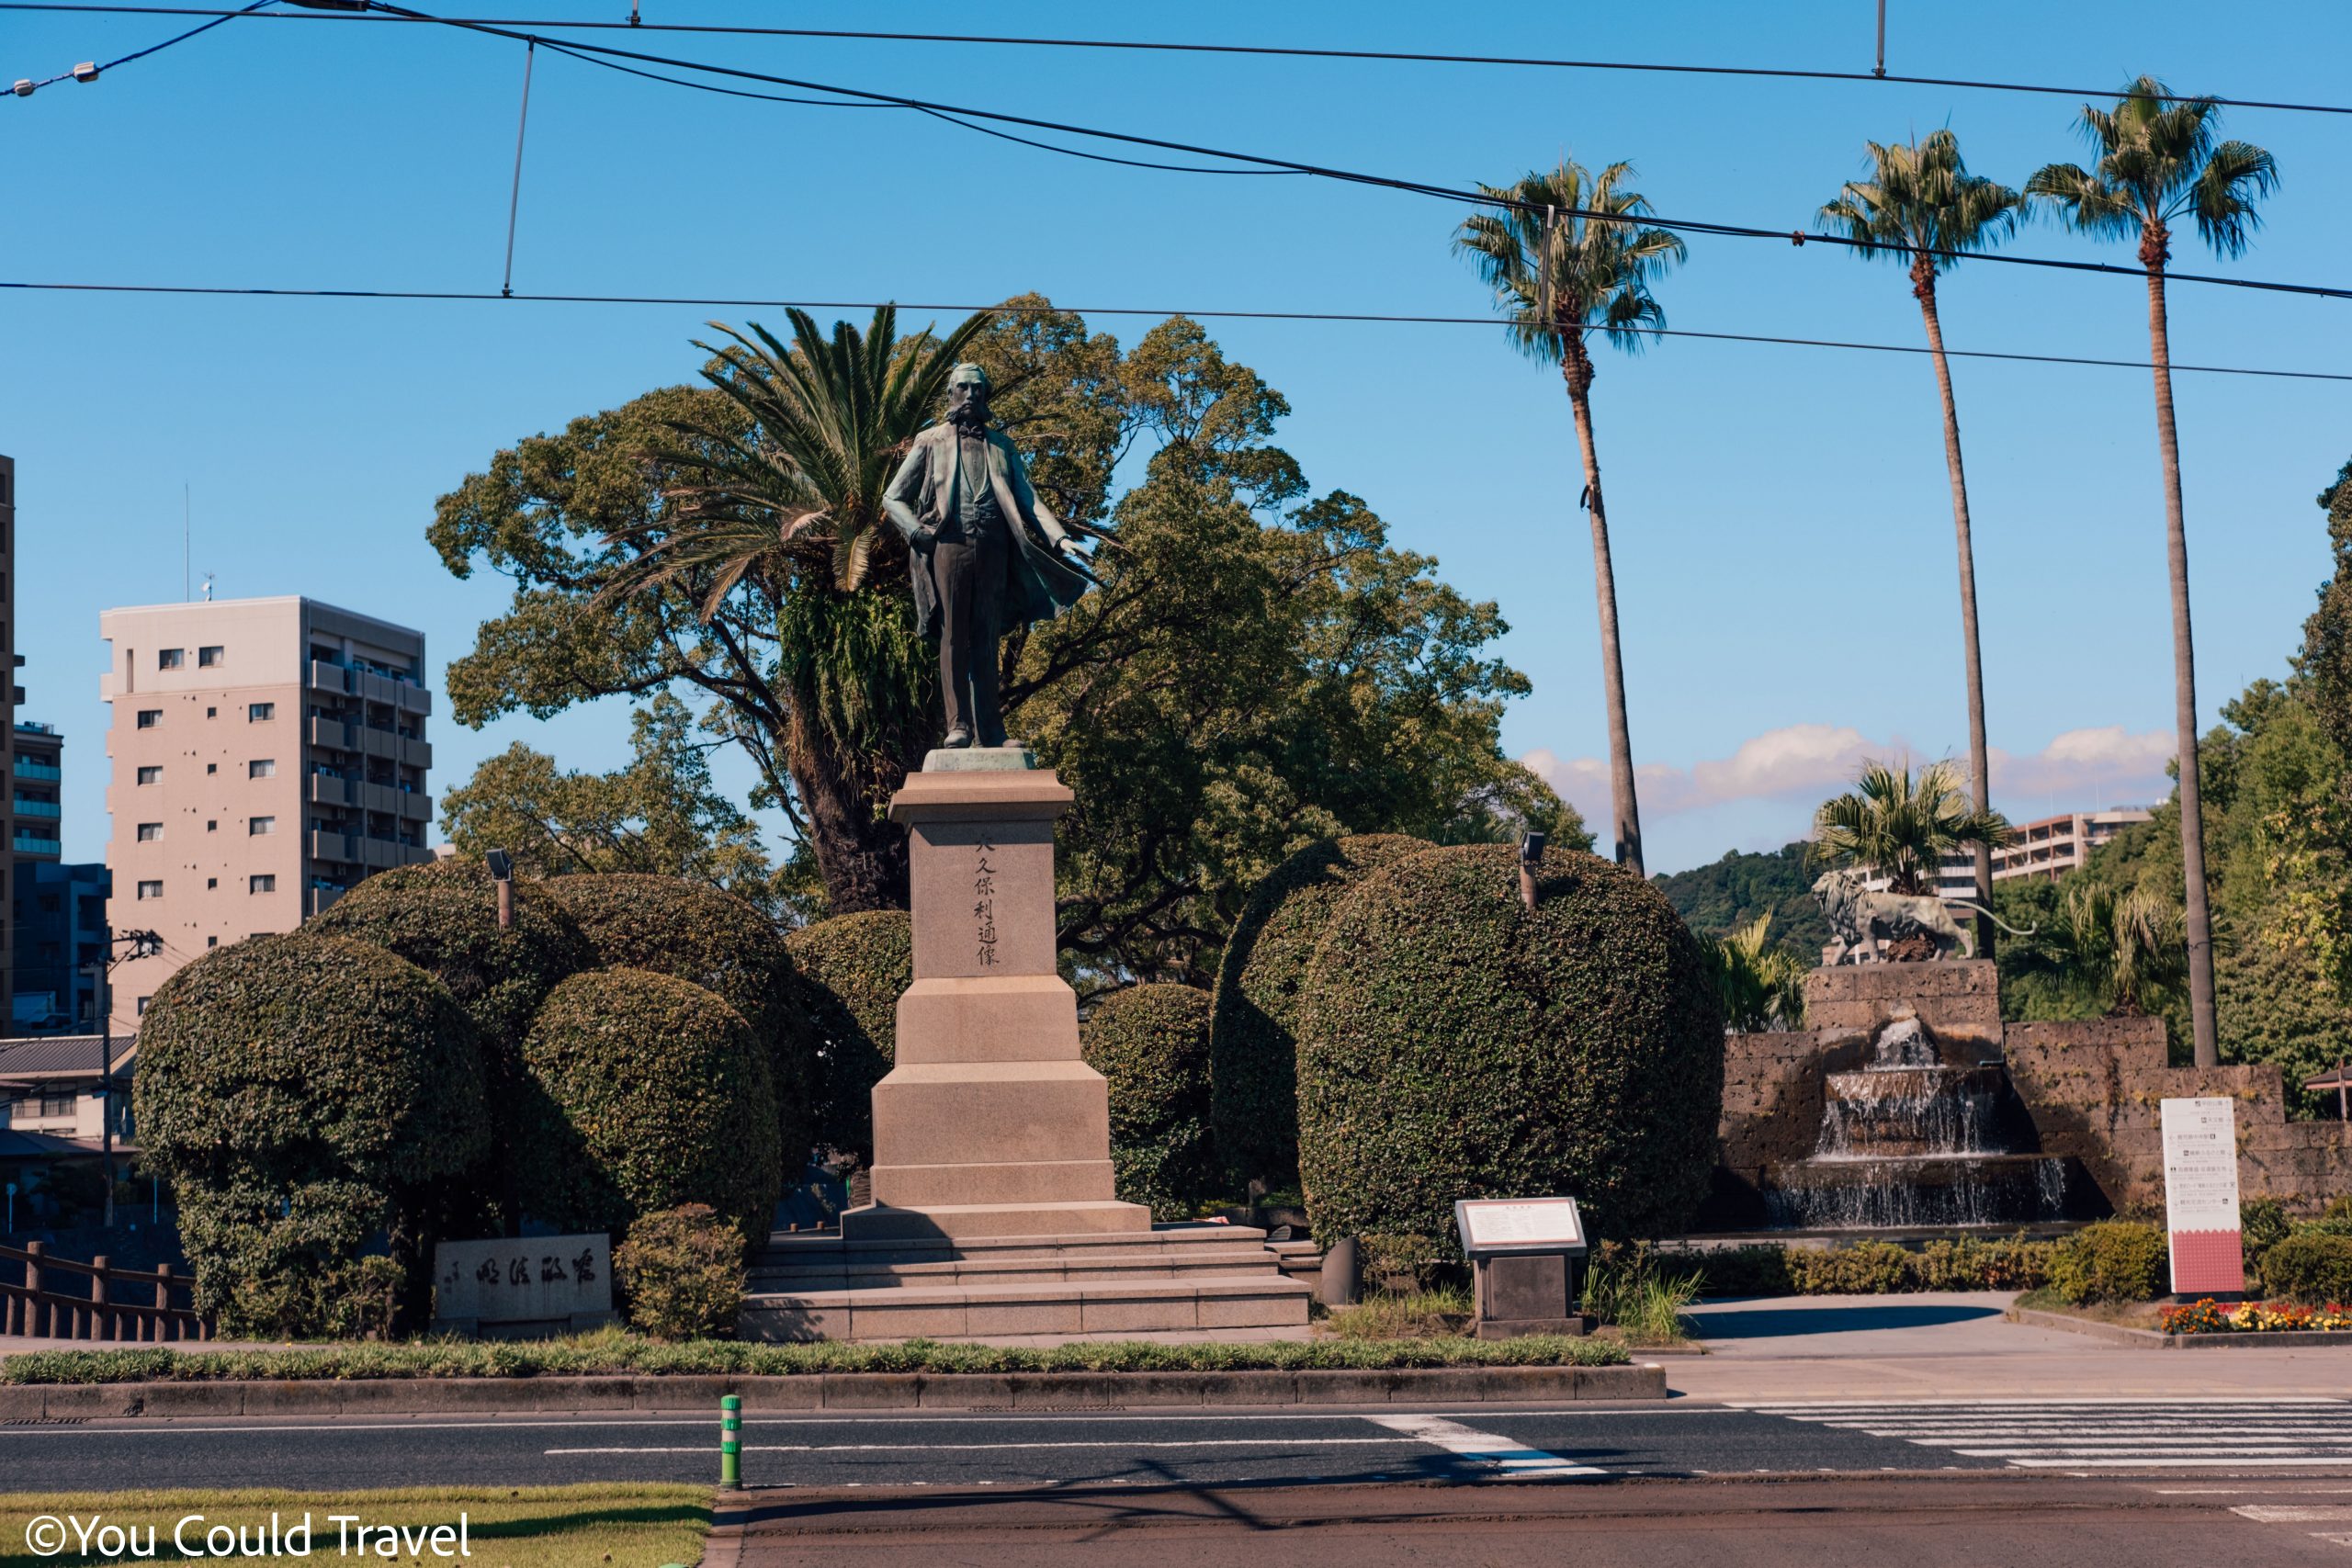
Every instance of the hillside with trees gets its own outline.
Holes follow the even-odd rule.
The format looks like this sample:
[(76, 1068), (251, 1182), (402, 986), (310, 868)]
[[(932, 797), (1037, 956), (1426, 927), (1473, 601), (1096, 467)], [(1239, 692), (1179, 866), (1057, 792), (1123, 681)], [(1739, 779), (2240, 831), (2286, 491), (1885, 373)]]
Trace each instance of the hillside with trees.
[(1652, 879), (1694, 932), (1703, 937), (1721, 937), (1769, 912), (1772, 919), (1767, 934), (1772, 945), (1795, 953), (1810, 964), (1818, 963), (1821, 949), (1832, 940), (1828, 924), (1809, 892), (1818, 870), (1808, 860), (1809, 844), (1800, 840), (1767, 853), (1730, 852), (1713, 863)]

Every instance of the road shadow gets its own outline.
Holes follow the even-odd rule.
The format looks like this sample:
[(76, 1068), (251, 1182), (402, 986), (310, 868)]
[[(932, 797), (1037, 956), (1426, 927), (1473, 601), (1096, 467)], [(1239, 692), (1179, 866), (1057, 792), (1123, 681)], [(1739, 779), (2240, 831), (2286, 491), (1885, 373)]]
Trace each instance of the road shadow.
[(1912, 1329), (2002, 1317), (1998, 1306), (1963, 1303), (1888, 1303), (1731, 1311), (1691, 1310), (1689, 1314), (1702, 1342)]

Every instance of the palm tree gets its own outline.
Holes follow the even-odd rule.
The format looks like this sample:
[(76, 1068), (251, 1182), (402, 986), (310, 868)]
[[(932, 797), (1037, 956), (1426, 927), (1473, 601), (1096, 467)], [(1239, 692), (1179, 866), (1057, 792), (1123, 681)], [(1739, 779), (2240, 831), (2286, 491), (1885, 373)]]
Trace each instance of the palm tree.
[(2000, 844), (2009, 834), (2008, 824), (2001, 814), (1972, 806), (1951, 762), (1941, 760), (1921, 768), (1915, 778), (1907, 763), (1867, 762), (1854, 790), (1822, 804), (1815, 817), (1815, 856), (1831, 863), (1866, 867), (1890, 878), (1890, 891), (1913, 895), (1933, 894), (1945, 854), (1963, 846)]
[[(1937, 276), (1957, 264), (1960, 253), (1981, 251), (2013, 230), (2023, 200), (2017, 191), (1966, 172), (1952, 131), (1941, 129), (1908, 144), (1865, 143), (1873, 166), (1873, 179), (1845, 184), (1838, 197), (1822, 208), (1821, 216), (1863, 244), (1859, 255), (1907, 261), (1913, 293), (1921, 310), (1940, 400), (1945, 452), (1957, 542), (1973, 799), (1978, 810), (1989, 809), (1989, 772), (1970, 515), (1954, 392), (1938, 311)], [(1973, 846), (1976, 903), (1989, 909), (1992, 897), (1990, 845), (1981, 840)], [(1992, 957), (1996, 928), (1988, 913), (1976, 916), (1977, 953)]]
[(2143, 1018), (2177, 994), (2188, 964), (2179, 906), (2143, 888), (2116, 888), (2104, 882), (2074, 882), (2058, 899), (2058, 918), (2027, 957), (2029, 974), (2045, 974), (2096, 1001), (2109, 1018)]
[(2157, 433), (2165, 498), (2176, 679), (2176, 720), (2186, 901), (2185, 924), (2196, 1065), (2218, 1065), (2218, 1040), (2198, 761), (2197, 723), (2184, 515), (2170, 369), (2165, 277), (2174, 224), (2186, 216), (2210, 248), (2223, 258), (2243, 254), (2259, 220), (2253, 203), (2274, 189), (2278, 176), (2270, 153), (2247, 142), (2215, 141), (2220, 108), (2210, 96), (2173, 102), (2162, 83), (2143, 75), (2128, 86), (2112, 112), (2085, 105), (2080, 127), (2098, 159), (2094, 168), (2054, 163), (2038, 171), (2026, 185), (2029, 197), (2055, 209), (2074, 228), (2100, 238), (2136, 238), (2146, 279)]
[(1610, 747), (1616, 860), (1638, 874), (1643, 873), (1640, 829), (1626, 712), (1611, 548), (1589, 398), (1596, 369), (1587, 334), (1599, 330), (1619, 349), (1637, 353), (1647, 342), (1642, 329), (1663, 327), (1665, 318), (1649, 288), (1685, 252), (1679, 238), (1638, 222), (1650, 209), (1644, 197), (1622, 186), (1634, 174), (1629, 163), (1611, 164), (1596, 175), (1566, 158), (1550, 173), (1532, 173), (1510, 187), (1479, 186), (1499, 211), (1471, 217), (1456, 231), (1455, 247), (1472, 257), (1508, 318), (1512, 344), (1532, 358), (1557, 365), (1566, 383), (1580, 449), (1592, 538)]
[(1795, 955), (1781, 948), (1766, 945), (1771, 917), (1770, 910), (1705, 944), (1705, 953), (1723, 1004), (1727, 1029), (1749, 1032), (1803, 1028), (1804, 1011), (1802, 983), (1808, 966)]
[(919, 761), (931, 735), (935, 677), (908, 610), (906, 548), (882, 511), (882, 495), (912, 438), (940, 406), (948, 374), (988, 316), (979, 312), (944, 336), (899, 341), (894, 308), (880, 307), (865, 334), (841, 321), (828, 338), (806, 311), (790, 310), (790, 345), (753, 322), (748, 335), (715, 321), (724, 344), (695, 344), (711, 357), (701, 374), (729, 402), (728, 416), (672, 423), (682, 446), (647, 455), (687, 477), (665, 497), (671, 508), (661, 527), (607, 540), (630, 553), (599, 594), (604, 604), (664, 584), (697, 593), (707, 624), (731, 593), (755, 592), (775, 606), (776, 679), (789, 710), (778, 716), (782, 750), (833, 913), (905, 906), (908, 890), (904, 835), (886, 822), (877, 806)]

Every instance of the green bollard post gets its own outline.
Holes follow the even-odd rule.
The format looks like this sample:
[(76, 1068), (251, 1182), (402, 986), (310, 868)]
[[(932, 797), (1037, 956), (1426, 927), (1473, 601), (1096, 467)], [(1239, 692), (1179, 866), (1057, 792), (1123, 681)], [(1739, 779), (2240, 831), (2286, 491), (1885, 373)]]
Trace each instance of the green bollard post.
[(741, 1396), (729, 1394), (721, 1398), (722, 1427), (720, 1452), (720, 1485), (731, 1488), (741, 1486), (741, 1413), (742, 1402)]

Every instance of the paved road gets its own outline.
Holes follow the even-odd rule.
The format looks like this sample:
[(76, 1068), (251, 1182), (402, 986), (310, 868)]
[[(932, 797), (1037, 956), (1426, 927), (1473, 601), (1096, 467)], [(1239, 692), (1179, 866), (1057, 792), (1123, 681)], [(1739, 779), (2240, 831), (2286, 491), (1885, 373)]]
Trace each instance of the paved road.
[(746, 1496), (741, 1540), (714, 1540), (710, 1568), (1099, 1568), (1102, 1564), (1183, 1562), (1184, 1568), (1265, 1568), (1345, 1563), (1351, 1568), (1490, 1568), (1508, 1563), (1574, 1563), (1578, 1568), (1815, 1568), (1831, 1563), (1900, 1563), (1910, 1568), (2210, 1568), (2218, 1562), (2260, 1567), (2352, 1563), (2352, 1499), (2339, 1486), (2128, 1482), (1997, 1472), (1932, 1480), (1827, 1480), (1463, 1487), (1256, 1488), (1139, 1492), (1091, 1489), (1039, 1494), (784, 1492)]
[[(1027, 1415), (914, 1413), (752, 1417), (744, 1425), (744, 1473), (751, 1484), (826, 1488), (1242, 1485), (2027, 1471), (2074, 1474), (2233, 1472), (2352, 1475), (2352, 1403), (2329, 1397), (2229, 1399), (1789, 1403), (1344, 1411), (1080, 1411)], [(324, 1490), (388, 1485), (715, 1479), (716, 1421), (702, 1413), (517, 1416), (99, 1422), (0, 1427), (0, 1491), (121, 1486), (297, 1484)]]

